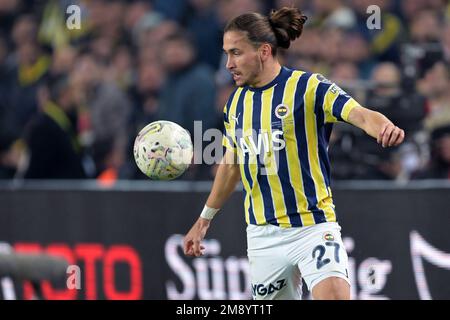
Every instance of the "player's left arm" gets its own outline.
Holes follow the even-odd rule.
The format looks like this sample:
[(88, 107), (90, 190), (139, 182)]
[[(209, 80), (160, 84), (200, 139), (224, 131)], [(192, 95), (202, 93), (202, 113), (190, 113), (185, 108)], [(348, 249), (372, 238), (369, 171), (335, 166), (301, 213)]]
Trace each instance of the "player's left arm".
[(349, 113), (347, 121), (353, 125), (362, 129), (369, 135), (376, 139), (378, 143), (385, 147), (397, 146), (403, 142), (405, 135), (404, 130), (394, 125), (387, 117), (380, 113), (360, 106), (355, 106)]

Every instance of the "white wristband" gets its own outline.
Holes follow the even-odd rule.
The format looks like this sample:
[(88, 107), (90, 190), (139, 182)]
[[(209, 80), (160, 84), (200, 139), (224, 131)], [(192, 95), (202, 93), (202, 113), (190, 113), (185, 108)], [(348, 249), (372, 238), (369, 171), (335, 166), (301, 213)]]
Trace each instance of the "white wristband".
[(200, 217), (201, 217), (208, 220), (212, 220), (217, 213), (220, 209), (211, 208), (205, 205), (200, 215)]

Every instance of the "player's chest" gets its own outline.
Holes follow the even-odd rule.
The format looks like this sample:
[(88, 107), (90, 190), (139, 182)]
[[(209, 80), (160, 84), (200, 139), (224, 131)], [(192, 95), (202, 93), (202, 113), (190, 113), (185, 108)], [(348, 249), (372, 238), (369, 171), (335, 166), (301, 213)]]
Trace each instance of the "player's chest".
[(292, 100), (291, 101), (287, 100), (279, 103), (263, 105), (264, 104), (244, 104), (240, 107), (236, 108), (235, 112), (230, 113), (229, 118), (231, 127), (234, 129), (236, 136), (241, 136), (243, 132), (253, 131), (258, 132), (272, 132), (276, 130), (286, 132), (293, 130), (295, 126), (304, 116), (303, 103), (294, 104)]

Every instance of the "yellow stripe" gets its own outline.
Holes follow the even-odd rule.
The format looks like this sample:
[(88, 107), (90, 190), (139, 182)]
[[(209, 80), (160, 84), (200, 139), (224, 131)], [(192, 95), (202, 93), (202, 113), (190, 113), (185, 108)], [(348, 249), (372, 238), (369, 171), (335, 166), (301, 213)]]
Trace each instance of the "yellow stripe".
[(235, 121), (231, 121), (232, 117), (231, 119), (232, 114), (234, 117), (236, 114), (236, 110), (240, 95), (242, 92), (243, 88), (239, 87), (241, 88), (238, 88), (233, 98), (232, 102), (230, 106), (230, 109), (228, 113), (228, 118), (229, 122), (231, 125), (231, 130), (230, 135), (235, 144), (236, 147), (237, 145), (235, 130), (236, 123)]
[[(244, 164), (248, 167), (252, 181), (252, 186), (250, 186), (249, 193), (251, 193), (253, 207), (253, 211), (255, 218), (257, 224), (263, 224), (266, 222), (264, 214), (264, 209), (262, 193), (260, 189), (259, 184), (257, 179), (258, 171), (257, 156), (251, 152), (249, 154), (249, 160), (247, 164)], [(255, 94), (249, 90), (245, 93), (243, 111), (244, 114), (243, 117), (243, 136), (247, 137), (252, 135), (253, 95)], [(249, 141), (246, 137), (245, 140), (249, 146), (250, 145)]]
[[(266, 172), (270, 188), (276, 217), (279, 224), (284, 227), (291, 227), (290, 221), (286, 213), (286, 207), (284, 202), (284, 198), (280, 180), (278, 174), (278, 170), (276, 161), (273, 150), (272, 143), (269, 142), (270, 149), (268, 154), (265, 153)], [(274, 86), (272, 88), (263, 92), (262, 97), (261, 126), (263, 132), (268, 134), (269, 141), (272, 141), (271, 136), (272, 138), (272, 102), (274, 91)]]
[(342, 119), (343, 119), (348, 122), (348, 118), (351, 111), (351, 110), (357, 106), (361, 106), (360, 105), (357, 101), (352, 98), (350, 98), (344, 105), (342, 109), (341, 115)]
[(316, 98), (316, 92), (319, 82), (316, 76), (311, 76), (308, 81), (305, 96), (305, 112), (304, 123), (306, 130), (307, 143), (309, 164), (310, 164), (310, 172), (314, 183), (318, 204), (318, 208), (324, 211), (327, 221), (334, 220), (334, 212), (331, 207), (328, 206), (325, 200), (329, 197), (324, 177), (321, 170), (318, 151), (318, 132), (316, 120), (316, 116), (314, 110)]
[[(297, 144), (297, 140), (295, 134), (295, 129), (290, 131), (285, 132), (284, 136), (286, 144), (286, 151), (289, 175), (291, 183), (293, 187), (297, 206), (303, 225), (313, 225), (314, 223), (313, 215), (308, 210), (308, 205), (303, 186), (303, 182)], [(298, 71), (294, 71), (291, 77), (287, 81), (283, 97), (283, 103), (289, 106), (291, 110), (290, 111), (285, 119), (286, 123), (292, 121), (295, 125), (294, 118), (294, 103), (299, 105), (299, 101), (294, 101), (297, 84), (300, 77), (304, 72)]]
[(323, 106), (325, 117), (325, 123), (334, 123), (338, 121), (338, 119), (333, 115), (332, 111), (333, 105), (339, 94), (334, 94), (329, 90), (327, 90), (324, 100), (324, 106)]
[[(228, 110), (228, 123), (230, 124), (224, 124), (226, 131), (231, 138), (235, 145), (231, 145), (233, 144), (224, 136), (222, 142), (222, 143), (226, 148), (230, 148), (235, 152), (236, 152), (236, 148), (235, 127), (235, 122), (232, 123), (230, 119), (231, 119), (231, 115), (235, 116), (238, 101), (241, 91), (242, 93), (242, 88), (238, 88), (235, 93), (233, 97), (232, 101), (230, 105), (230, 110)], [(227, 105), (225, 105), (224, 110), (225, 115), (227, 112)]]
[(331, 193), (330, 194), (329, 192), (330, 196), (326, 198), (319, 202), (318, 207), (321, 208), (328, 208), (325, 210), (326, 218), (327, 222), (336, 222), (336, 216), (334, 208), (335, 208), (332, 198)]

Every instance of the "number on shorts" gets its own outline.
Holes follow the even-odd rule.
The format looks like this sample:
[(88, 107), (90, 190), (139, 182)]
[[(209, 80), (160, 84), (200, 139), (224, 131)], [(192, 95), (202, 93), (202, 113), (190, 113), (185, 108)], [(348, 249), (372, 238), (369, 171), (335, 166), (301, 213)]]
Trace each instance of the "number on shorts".
[[(315, 260), (316, 258), (316, 252), (318, 252), (317, 257), (317, 261), (316, 265), (318, 270), (327, 264), (330, 263), (330, 259), (326, 258), (327, 259), (323, 259), (324, 256), (326, 251), (326, 247), (322, 245), (318, 245), (313, 249), (312, 256)], [(325, 245), (328, 246), (335, 246), (334, 255), (335, 260), (338, 264), (340, 262), (339, 255), (339, 250), (340, 246), (338, 243), (334, 242), (326, 242)]]

